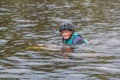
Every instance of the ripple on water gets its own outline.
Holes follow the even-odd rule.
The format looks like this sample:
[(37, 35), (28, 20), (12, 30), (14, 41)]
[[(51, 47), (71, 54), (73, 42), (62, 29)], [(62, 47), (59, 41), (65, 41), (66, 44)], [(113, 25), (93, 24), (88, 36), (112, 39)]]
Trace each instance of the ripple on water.
[(13, 19), (13, 21), (15, 21), (17, 29), (18, 28), (22, 28), (33, 27), (38, 25), (37, 22), (38, 24), (38, 20), (31, 20), (27, 19), (29, 20), (21, 19)]
[(18, 74), (23, 73), (28, 73), (33, 72), (31, 70), (27, 69), (6, 69), (4, 70), (0, 70), (0, 72), (9, 73), (18, 73), (16, 74), (20, 73)]
[(0, 45), (5, 45), (8, 41), (3, 39), (0, 39)]
[(36, 24), (17, 24), (19, 25), (15, 25), (20, 28), (27, 27), (33, 27), (38, 25)]
[[(42, 75), (46, 73), (42, 72), (39, 71), (39, 73), (35, 73), (29, 70), (25, 69), (21, 70), (23, 69), (10, 69), (11, 74), (7, 72), (9, 72), (10, 71), (3, 73), (5, 74), (1, 74), (0, 77), (1, 78), (13, 79), (14, 80), (14, 79), (17, 80), (17, 79), (20, 80), (18, 79), (27, 80), (25, 79), (29, 80), (27, 79), (32, 80), (38, 80), (46, 77), (44, 76), (46, 75)], [(8, 70), (9, 70), (9, 69), (8, 68)], [(24, 70), (24, 71), (23, 72), (23, 70)], [(17, 72), (19, 73), (16, 73)], [(32, 75), (32, 76), (31, 77), (31, 75)]]
[(30, 20), (28, 19), (29, 20), (17, 19), (12, 19), (16, 22), (21, 23), (30, 23), (39, 22), (37, 20), (35, 21)]
[(8, 29), (5, 27), (0, 27), (0, 31), (4, 31)]

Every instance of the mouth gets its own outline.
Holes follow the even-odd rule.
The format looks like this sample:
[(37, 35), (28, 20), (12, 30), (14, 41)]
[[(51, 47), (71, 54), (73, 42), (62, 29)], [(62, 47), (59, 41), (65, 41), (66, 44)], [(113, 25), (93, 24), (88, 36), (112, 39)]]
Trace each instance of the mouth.
[(68, 36), (64, 36), (64, 39), (68, 39), (70, 37)]

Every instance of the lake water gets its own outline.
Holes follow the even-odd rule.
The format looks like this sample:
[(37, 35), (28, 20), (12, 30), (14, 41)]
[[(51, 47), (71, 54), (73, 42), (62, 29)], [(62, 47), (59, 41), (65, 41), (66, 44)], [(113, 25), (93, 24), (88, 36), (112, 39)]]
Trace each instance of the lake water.
[[(120, 0), (0, 0), (0, 80), (120, 80)], [(61, 36), (58, 29), (59, 29), (60, 24), (65, 21), (69, 21), (73, 22), (76, 31), (86, 38), (88, 42), (86, 45), (77, 46), (77, 49), (74, 50), (74, 52), (63, 52), (66, 54), (74, 56), (76, 58), (66, 58), (62, 55), (58, 55), (62, 52), (61, 48), (56, 48), (59, 50), (54, 52), (54, 48), (50, 47), (53, 45), (60, 47), (62, 44)], [(52, 49), (51, 50), (43, 49), (38, 50), (26, 49), (26, 47), (39, 45), (37, 44), (42, 44)]]

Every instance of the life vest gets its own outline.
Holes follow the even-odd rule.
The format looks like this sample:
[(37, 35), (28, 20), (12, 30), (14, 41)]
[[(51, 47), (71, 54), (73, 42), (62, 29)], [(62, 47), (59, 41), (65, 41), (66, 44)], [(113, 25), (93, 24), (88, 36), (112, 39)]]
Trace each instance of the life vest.
[(63, 39), (63, 43), (70, 45), (74, 44), (73, 43), (73, 39), (77, 36), (80, 36), (82, 39), (81, 43), (85, 43), (86, 42), (84, 38), (80, 35), (74, 32), (71, 37), (72, 38), (65, 40), (67, 39)]

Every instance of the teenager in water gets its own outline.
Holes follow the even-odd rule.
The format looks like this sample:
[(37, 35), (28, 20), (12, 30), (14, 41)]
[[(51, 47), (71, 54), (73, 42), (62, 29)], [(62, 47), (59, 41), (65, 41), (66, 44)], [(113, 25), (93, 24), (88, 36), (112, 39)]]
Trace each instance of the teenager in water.
[(62, 40), (64, 44), (73, 45), (81, 44), (87, 42), (85, 40), (80, 34), (76, 33), (74, 27), (72, 23), (64, 22), (66, 23), (62, 23), (59, 29), (59, 31), (60, 31), (62, 36)]
[(76, 48), (73, 46), (77, 45), (81, 45), (80, 44), (86, 43), (85, 39), (79, 34), (75, 32), (75, 31), (74, 27), (72, 23), (64, 22), (66, 23), (62, 23), (59, 29), (59, 33), (60, 32), (62, 36), (62, 40), (64, 44), (71, 45), (66, 47), (63, 46), (62, 51), (64, 57), (67, 58), (74, 58), (74, 57), (69, 55), (68, 53), (74, 52), (74, 48)]

